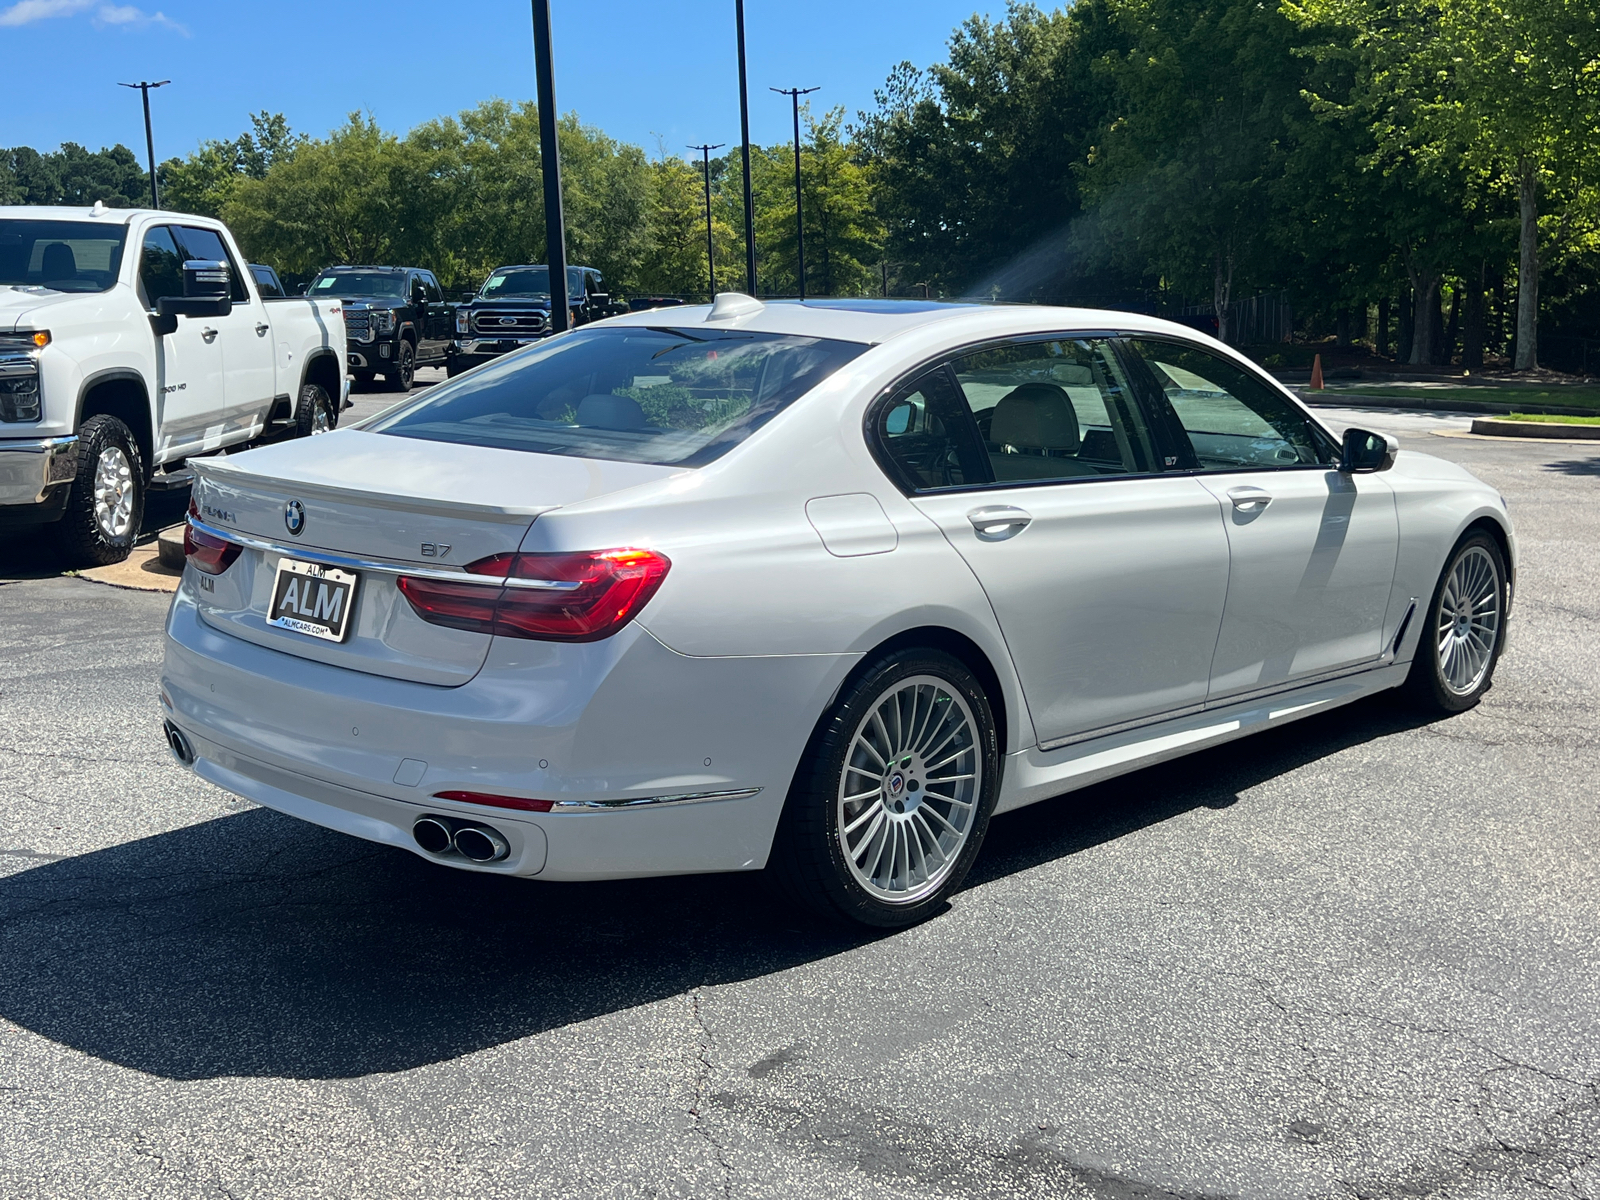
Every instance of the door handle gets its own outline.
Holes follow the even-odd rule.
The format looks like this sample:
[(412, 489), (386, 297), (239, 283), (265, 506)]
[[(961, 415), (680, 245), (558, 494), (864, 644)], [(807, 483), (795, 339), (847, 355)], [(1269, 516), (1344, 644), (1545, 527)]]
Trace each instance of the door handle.
[(215, 340), (218, 331), (210, 327), (206, 327), (202, 329), (201, 335), (204, 341), (208, 344)]
[(270, 331), (270, 326), (265, 323), (258, 323), (255, 327), (255, 331), (259, 337), (264, 337)]
[(1241, 486), (1229, 490), (1227, 494), (1236, 510), (1247, 513), (1260, 513), (1270, 504), (1272, 497), (1270, 493), (1260, 488), (1248, 486)]
[(968, 512), (967, 517), (980, 540), (989, 541), (1005, 540), (1018, 534), (1032, 522), (1031, 514), (1019, 508), (1008, 506), (995, 506), (976, 509)]

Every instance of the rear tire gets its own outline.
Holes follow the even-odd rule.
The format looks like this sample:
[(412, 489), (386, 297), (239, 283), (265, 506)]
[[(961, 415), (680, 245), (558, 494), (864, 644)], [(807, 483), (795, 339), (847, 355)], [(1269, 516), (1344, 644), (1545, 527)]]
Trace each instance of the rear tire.
[(324, 389), (315, 384), (307, 384), (301, 389), (295, 422), (295, 438), (306, 437), (332, 431), (338, 424), (338, 413)]
[(1451, 551), (1427, 608), (1421, 613), (1421, 637), (1404, 688), (1412, 703), (1428, 711), (1453, 715), (1475, 706), (1489, 687), (1506, 637), (1507, 573), (1503, 554), (1497, 541), (1485, 532), (1468, 533)]
[(413, 386), (415, 370), (415, 349), (409, 341), (401, 340), (396, 347), (395, 369), (385, 374), (385, 380), (389, 390), (407, 394)]
[(145, 474), (137, 443), (128, 427), (114, 416), (96, 415), (83, 422), (79, 432), (77, 472), (62, 521), (63, 546), (71, 566), (92, 567), (110, 565), (127, 559), (141, 530), (145, 500)]
[(985, 693), (973, 673), (953, 656), (928, 648), (911, 648), (888, 655), (862, 673), (818, 724), (795, 776), (773, 847), (772, 878), (789, 897), (819, 916), (887, 929), (911, 925), (939, 911), (964, 879), (980, 849), (998, 791), (1000, 759), (994, 720)]

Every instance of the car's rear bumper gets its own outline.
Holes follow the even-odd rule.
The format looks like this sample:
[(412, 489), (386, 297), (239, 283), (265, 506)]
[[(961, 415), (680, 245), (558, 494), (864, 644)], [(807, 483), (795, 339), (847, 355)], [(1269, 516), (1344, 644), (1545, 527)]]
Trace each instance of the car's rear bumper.
[[(320, 664), (249, 643), (210, 628), (181, 588), (169, 616), (166, 657), (161, 680), (163, 712), (189, 739), (198, 775), (249, 800), (346, 833), (409, 850), (446, 866), (557, 880), (595, 879), (754, 869), (764, 866), (792, 773), (818, 715), (855, 658), (849, 655), (700, 659), (675, 654), (635, 625), (605, 642), (581, 645), (517, 642), (496, 646), (479, 676), (458, 688), (419, 684)], [(506, 860), (486, 864), (422, 851), (411, 834), (414, 822), (431, 813), (500, 830), (512, 849)], [(437, 799), (442, 791), (469, 791), (552, 800), (555, 811), (535, 813)]]

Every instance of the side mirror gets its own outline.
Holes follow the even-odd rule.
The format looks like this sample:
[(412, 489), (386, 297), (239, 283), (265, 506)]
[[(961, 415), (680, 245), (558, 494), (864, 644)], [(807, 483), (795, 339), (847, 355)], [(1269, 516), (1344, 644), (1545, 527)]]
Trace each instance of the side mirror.
[(410, 301), (413, 307), (426, 308), (428, 302), (425, 287), (419, 282), (413, 285), (410, 296)]
[(227, 262), (208, 260), (187, 260), (183, 265), (183, 297), (164, 296), (157, 300), (155, 317), (151, 325), (159, 337), (176, 331), (178, 316), (195, 318), (228, 316), (232, 311), (231, 286), (231, 272)]
[(1344, 434), (1339, 470), (1343, 473), (1371, 473), (1385, 471), (1393, 467), (1399, 446), (1395, 440), (1384, 435), (1351, 427)]

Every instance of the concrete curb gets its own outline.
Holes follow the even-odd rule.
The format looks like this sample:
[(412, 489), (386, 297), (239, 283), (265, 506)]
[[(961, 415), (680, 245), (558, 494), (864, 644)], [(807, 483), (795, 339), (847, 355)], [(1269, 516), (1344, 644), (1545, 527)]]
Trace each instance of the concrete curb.
[(1536, 439), (1593, 440), (1600, 441), (1600, 425), (1572, 424), (1553, 422), (1532, 422), (1477, 418), (1472, 421), (1471, 433), (1490, 436), (1532, 438)]
[(185, 565), (184, 536), (185, 525), (181, 524), (169, 527), (160, 531), (157, 540), (159, 561), (163, 566), (176, 571), (182, 571)]
[(1315, 407), (1326, 407), (1437, 411), (1473, 414), (1507, 415), (1514, 412), (1541, 415), (1564, 416), (1600, 416), (1600, 409), (1466, 400), (1436, 400), (1423, 395), (1412, 397), (1378, 397), (1356, 393), (1326, 390), (1313, 392), (1309, 388), (1297, 387), (1292, 389), (1305, 403)]

